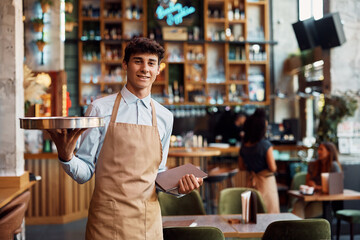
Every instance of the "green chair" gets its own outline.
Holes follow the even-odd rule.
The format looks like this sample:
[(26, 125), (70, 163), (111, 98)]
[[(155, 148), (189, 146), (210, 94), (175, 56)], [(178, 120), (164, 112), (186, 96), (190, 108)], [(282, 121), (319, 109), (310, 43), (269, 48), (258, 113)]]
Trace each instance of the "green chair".
[(220, 193), (219, 204), (219, 208), (218, 210), (219, 214), (241, 214), (242, 212), (241, 198), (241, 194), (246, 191), (250, 190), (256, 193), (257, 197), (257, 212), (260, 213), (266, 213), (266, 208), (263, 199), (261, 195), (256, 189), (250, 188), (225, 188), (227, 189), (223, 189)]
[(195, 190), (190, 193), (184, 196), (179, 198), (170, 194), (162, 192), (158, 192), (158, 199), (160, 204), (162, 217), (163, 216), (186, 215), (204, 215), (206, 214), (201, 197), (198, 191)]
[(223, 234), (218, 228), (212, 227), (168, 227), (163, 229), (164, 240), (218, 240), (223, 240), (225, 239)]
[(328, 221), (324, 219), (306, 219), (304, 220), (297, 220), (277, 221), (270, 224), (266, 229), (262, 238), (262, 240), (302, 240), (306, 239), (317, 240), (331, 240), (331, 232), (330, 225)]
[[(322, 202), (318, 201), (314, 201), (316, 202), (308, 202), (305, 207), (304, 214), (304, 218), (309, 218), (322, 217)], [(292, 190), (298, 190), (300, 189), (300, 185), (305, 184), (306, 184), (306, 178), (307, 172), (299, 172), (294, 175), (290, 188)], [(292, 196), (289, 197), (288, 212), (292, 212), (294, 204), (298, 199), (295, 197), (290, 197)]]
[[(299, 172), (294, 175), (290, 186), (290, 190), (298, 190), (300, 189), (300, 185), (305, 184), (306, 184), (306, 178), (307, 172)], [(293, 204), (294, 204), (297, 199), (298, 198), (294, 197), (290, 196), (289, 199), (288, 203), (289, 208), (289, 212), (291, 212)]]
[(337, 223), (337, 240), (339, 240), (340, 232), (341, 219), (342, 220), (343, 220), (350, 223), (350, 239), (353, 240), (354, 238), (354, 225), (355, 223), (360, 224), (360, 210), (344, 209), (345, 210), (340, 210), (336, 211)]

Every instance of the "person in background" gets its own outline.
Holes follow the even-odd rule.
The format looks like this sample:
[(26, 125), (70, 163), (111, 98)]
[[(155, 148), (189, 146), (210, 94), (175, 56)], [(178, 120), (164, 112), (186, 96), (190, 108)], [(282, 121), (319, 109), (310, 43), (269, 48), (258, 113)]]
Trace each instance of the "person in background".
[[(342, 168), (338, 159), (338, 152), (336, 147), (333, 143), (329, 142), (322, 142), (318, 148), (318, 158), (314, 161), (309, 163), (308, 168), (308, 172), (306, 176), (306, 185), (314, 187), (316, 191), (321, 191), (321, 173), (336, 172), (341, 172)], [(322, 202), (305, 202), (299, 199), (293, 205), (292, 213), (302, 218), (308, 218), (320, 216), (322, 215)], [(337, 206), (333, 206), (334, 208), (339, 207)]]
[(249, 172), (247, 182), (247, 187), (255, 188), (260, 192), (264, 200), (266, 207), (268, 213), (279, 213), (280, 211), (279, 200), (275, 175), (277, 168), (273, 153), (273, 148), (270, 142), (264, 138), (265, 136), (267, 123), (264, 109), (258, 108), (251, 116), (246, 119), (244, 126), (245, 133), (239, 156), (239, 166), (240, 170), (245, 170)]
[[(80, 146), (74, 157), (74, 153), (77, 139), (84, 130), (75, 130), (71, 131), (61, 130), (48, 131), (57, 147), (59, 160), (67, 174), (79, 183), (83, 183), (90, 180), (95, 172), (95, 189), (91, 200), (86, 231), (86, 239), (104, 240), (109, 239), (151, 239), (158, 240), (163, 239), (161, 213), (155, 186), (155, 180), (158, 172), (165, 168), (173, 124), (173, 116), (170, 111), (151, 98), (151, 87), (160, 71), (160, 63), (164, 55), (164, 48), (156, 42), (146, 38), (134, 38), (127, 45), (122, 66), (127, 76), (127, 83), (119, 93), (95, 100), (87, 109), (86, 116), (104, 117), (105, 127), (87, 129), (81, 138)], [(203, 180), (187, 174), (179, 180), (179, 194), (186, 194), (202, 186)]]
[(237, 141), (241, 143), (242, 142), (245, 135), (244, 126), (245, 122), (247, 118), (246, 114), (242, 112), (240, 112), (235, 116), (234, 125), (234, 137)]
[(236, 143), (241, 143), (245, 134), (243, 128), (246, 118), (246, 114), (242, 112), (236, 114), (229, 112), (231, 111), (225, 111), (221, 116), (215, 129), (216, 133), (216, 136), (221, 137), (221, 142), (230, 144), (231, 145), (236, 145)]

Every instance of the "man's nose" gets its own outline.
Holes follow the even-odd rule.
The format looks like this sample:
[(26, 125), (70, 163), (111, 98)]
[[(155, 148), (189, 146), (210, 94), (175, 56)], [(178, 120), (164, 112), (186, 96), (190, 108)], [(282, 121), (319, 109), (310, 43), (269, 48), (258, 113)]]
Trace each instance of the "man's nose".
[(149, 66), (145, 63), (141, 65), (141, 71), (146, 73), (149, 72)]

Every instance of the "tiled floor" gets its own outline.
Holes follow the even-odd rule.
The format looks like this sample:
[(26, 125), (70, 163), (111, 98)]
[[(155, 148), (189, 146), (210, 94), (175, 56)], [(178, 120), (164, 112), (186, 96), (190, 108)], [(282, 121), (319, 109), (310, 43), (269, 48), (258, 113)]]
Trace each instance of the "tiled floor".
[[(59, 225), (30, 225), (26, 226), (26, 240), (80, 240), (85, 239), (85, 235), (86, 219), (75, 221), (67, 224)], [(349, 240), (350, 236), (342, 235), (339, 240)], [(360, 235), (356, 235), (354, 240), (360, 240)]]

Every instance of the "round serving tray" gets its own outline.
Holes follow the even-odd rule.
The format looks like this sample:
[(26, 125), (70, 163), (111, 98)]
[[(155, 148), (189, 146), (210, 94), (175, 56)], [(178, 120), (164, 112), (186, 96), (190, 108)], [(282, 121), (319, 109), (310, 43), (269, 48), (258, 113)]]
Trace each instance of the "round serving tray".
[(88, 128), (92, 128), (104, 126), (104, 119), (101, 117), (25, 117), (20, 119), (20, 128), (25, 129), (71, 129)]

